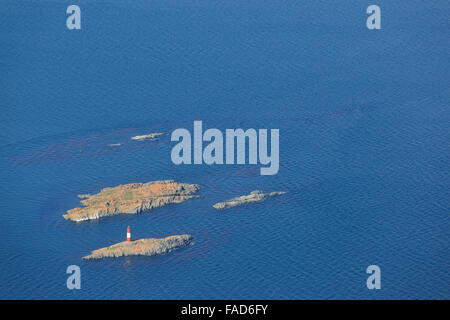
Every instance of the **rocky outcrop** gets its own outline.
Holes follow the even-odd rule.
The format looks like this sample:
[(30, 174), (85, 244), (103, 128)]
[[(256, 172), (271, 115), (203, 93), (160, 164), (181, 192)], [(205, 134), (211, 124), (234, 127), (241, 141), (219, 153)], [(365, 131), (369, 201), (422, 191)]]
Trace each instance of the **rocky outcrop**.
[(177, 249), (188, 245), (192, 243), (192, 236), (184, 234), (186, 235), (175, 235), (160, 239), (153, 238), (145, 239), (141, 239), (129, 242), (126, 241), (115, 244), (111, 246), (92, 251), (92, 253), (82, 258), (85, 259), (98, 259), (112, 257), (116, 257), (136, 255), (152, 256), (164, 254)]
[(244, 195), (239, 197), (233, 198), (224, 202), (220, 202), (213, 205), (214, 208), (219, 210), (242, 205), (249, 203), (258, 202), (260, 202), (264, 200), (268, 197), (279, 195), (286, 193), (287, 192), (277, 192), (265, 193), (265, 194), (258, 190), (254, 190), (256, 191), (252, 191), (249, 195)]
[(164, 181), (156, 181), (145, 183), (134, 183), (116, 186), (116, 187), (102, 189), (99, 193), (93, 195), (87, 194), (79, 196), (84, 207), (79, 207), (69, 210), (63, 216), (65, 219), (79, 222), (89, 220), (98, 219), (102, 217), (120, 214), (136, 214), (143, 211), (173, 203), (180, 203), (190, 199), (201, 197), (193, 194), (199, 190), (200, 186), (195, 184), (179, 183), (173, 180), (166, 180)]
[(151, 139), (149, 140), (154, 140), (159, 137), (168, 134), (166, 133), (150, 133), (152, 134), (141, 135), (135, 136), (130, 139), (133, 140), (146, 140)]

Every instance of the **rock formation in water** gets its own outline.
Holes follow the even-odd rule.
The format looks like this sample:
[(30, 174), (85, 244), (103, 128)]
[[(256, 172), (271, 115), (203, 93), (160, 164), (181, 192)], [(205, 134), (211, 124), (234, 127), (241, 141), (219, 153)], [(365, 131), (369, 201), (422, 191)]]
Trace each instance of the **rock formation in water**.
[(151, 256), (164, 254), (171, 251), (188, 245), (192, 243), (192, 236), (184, 234), (186, 235), (178, 235), (170, 236), (165, 238), (157, 239), (156, 238), (142, 239), (128, 242), (126, 241), (115, 244), (111, 246), (92, 251), (90, 254), (82, 258), (84, 259), (97, 259), (111, 257), (117, 257), (135, 255), (140, 255)]
[(63, 216), (65, 219), (79, 222), (89, 220), (98, 219), (102, 217), (120, 214), (136, 214), (143, 211), (173, 203), (180, 203), (187, 200), (200, 197), (199, 195), (192, 195), (200, 189), (200, 186), (195, 184), (179, 183), (173, 180), (166, 180), (164, 181), (156, 181), (145, 183), (134, 183), (116, 186), (116, 187), (102, 189), (99, 193), (93, 195), (87, 194), (78, 196), (85, 207), (79, 207), (69, 210)]
[(168, 134), (166, 133), (150, 133), (152, 134), (141, 135), (135, 136), (130, 139), (133, 140), (148, 140), (146, 139), (154, 140), (159, 137)]
[(268, 197), (279, 195), (286, 193), (287, 192), (275, 192), (267, 193), (265, 194), (258, 190), (254, 190), (256, 191), (252, 191), (249, 195), (245, 195), (238, 197), (233, 198), (224, 202), (220, 202), (213, 205), (214, 208), (219, 210), (242, 205), (249, 203), (258, 202), (260, 202), (264, 200)]

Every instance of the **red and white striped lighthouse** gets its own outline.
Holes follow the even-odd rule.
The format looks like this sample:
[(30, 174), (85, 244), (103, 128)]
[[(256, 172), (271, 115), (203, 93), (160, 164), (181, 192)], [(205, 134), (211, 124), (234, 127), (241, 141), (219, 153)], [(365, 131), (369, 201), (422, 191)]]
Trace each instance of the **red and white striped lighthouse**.
[(128, 226), (127, 229), (127, 242), (131, 242), (131, 235), (130, 226)]

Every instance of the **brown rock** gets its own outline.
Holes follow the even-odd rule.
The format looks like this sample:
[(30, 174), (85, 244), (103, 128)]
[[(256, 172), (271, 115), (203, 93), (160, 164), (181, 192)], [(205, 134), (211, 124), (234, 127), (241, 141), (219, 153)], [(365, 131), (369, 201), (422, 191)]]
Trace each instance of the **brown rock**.
[(164, 181), (156, 181), (145, 183), (134, 183), (121, 185), (111, 188), (105, 188), (95, 195), (85, 194), (79, 196), (84, 207), (75, 208), (67, 211), (67, 214), (63, 215), (65, 219), (79, 222), (89, 220), (98, 219), (102, 217), (120, 214), (136, 214), (143, 211), (173, 203), (180, 203), (187, 200), (200, 197), (199, 195), (192, 195), (201, 188), (195, 184), (179, 183), (173, 180), (166, 180)]

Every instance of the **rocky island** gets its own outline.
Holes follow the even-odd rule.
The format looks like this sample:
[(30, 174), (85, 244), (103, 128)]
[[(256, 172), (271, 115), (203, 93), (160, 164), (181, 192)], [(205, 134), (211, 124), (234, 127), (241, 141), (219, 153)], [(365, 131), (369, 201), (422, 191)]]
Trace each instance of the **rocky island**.
[(192, 243), (192, 236), (184, 234), (186, 235), (175, 235), (159, 239), (155, 238), (141, 239), (133, 241), (124, 241), (111, 246), (92, 251), (89, 255), (82, 258), (84, 259), (98, 259), (112, 257), (116, 257), (136, 255), (152, 256), (164, 254), (177, 249), (188, 245)]
[(193, 194), (199, 190), (200, 186), (195, 184), (179, 183), (173, 180), (166, 180), (162, 181), (156, 181), (145, 183), (132, 183), (103, 189), (98, 193), (93, 195), (89, 194), (79, 195), (81, 202), (84, 206), (68, 210), (64, 217), (65, 219), (79, 222), (89, 220), (98, 219), (102, 217), (120, 214), (136, 214), (143, 211), (173, 203), (180, 203), (193, 198), (198, 198), (201, 196)]
[(166, 135), (166, 133), (150, 133), (152, 134), (141, 135), (135, 136), (130, 139), (133, 140), (146, 140), (151, 139), (149, 140), (154, 140), (159, 137), (162, 136)]
[(219, 210), (242, 205), (249, 203), (258, 202), (260, 202), (264, 200), (268, 197), (284, 194), (287, 192), (283, 192), (279, 191), (280, 192), (263, 193), (258, 190), (254, 190), (256, 191), (252, 191), (249, 195), (245, 195), (233, 198), (228, 200), (224, 202), (220, 202), (213, 205), (214, 208)]

